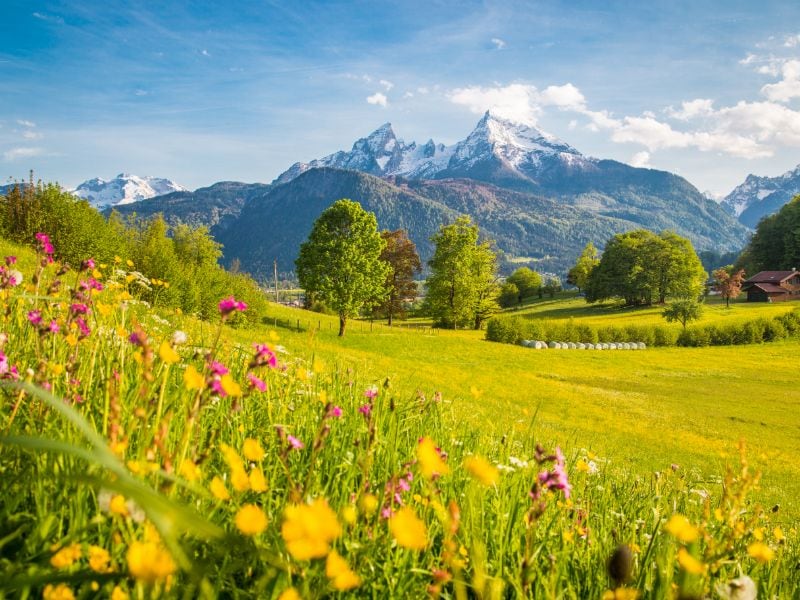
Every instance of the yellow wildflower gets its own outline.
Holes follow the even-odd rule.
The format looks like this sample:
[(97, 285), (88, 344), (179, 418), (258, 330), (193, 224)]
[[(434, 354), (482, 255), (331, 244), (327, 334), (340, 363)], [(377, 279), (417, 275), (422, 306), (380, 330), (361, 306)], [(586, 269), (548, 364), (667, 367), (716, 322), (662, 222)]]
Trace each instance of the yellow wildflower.
[(318, 394), (318, 398), (321, 404), (327, 404), (327, 394), (326, 390), (321, 390)]
[(109, 503), (109, 509), (112, 514), (117, 514), (121, 516), (128, 516), (129, 513), (125, 498), (122, 495), (116, 494), (111, 499)]
[(98, 546), (92, 545), (88, 548), (89, 565), (92, 570), (99, 573), (107, 573), (112, 571), (110, 564), (111, 557), (107, 550)]
[(78, 340), (75, 334), (73, 333), (69, 333), (65, 338), (66, 343), (71, 347), (73, 347), (77, 344)]
[(408, 507), (401, 507), (389, 520), (389, 528), (392, 534), (400, 546), (414, 550), (424, 550), (427, 545), (427, 532), (426, 527), (423, 521), (419, 519), (412, 509)]
[(101, 302), (95, 302), (95, 306), (101, 316), (107, 316), (111, 314), (112, 310), (112, 306), (108, 304), (105, 304)]
[(184, 386), (189, 390), (202, 390), (205, 386), (205, 380), (202, 374), (198, 372), (196, 368), (192, 365), (189, 365), (186, 369), (183, 375)]
[(467, 471), (478, 481), (485, 486), (492, 486), (497, 484), (500, 478), (498, 470), (485, 459), (479, 456), (471, 456), (465, 459), (464, 464)]
[(773, 531), (773, 536), (778, 543), (782, 542), (786, 539), (785, 538), (784, 534), (779, 526), (776, 526)]
[(753, 537), (758, 541), (763, 541), (764, 539), (764, 527), (758, 527), (753, 530)]
[(583, 459), (579, 459), (576, 464), (576, 470), (580, 472), (589, 472), (591, 469), (588, 462), (587, 461)]
[(235, 523), (240, 532), (245, 535), (252, 536), (260, 534), (266, 529), (268, 522), (267, 518), (263, 511), (258, 506), (251, 504), (247, 504), (238, 511), (235, 517)]
[(174, 573), (176, 569), (176, 565), (170, 553), (159, 543), (134, 541), (128, 549), (126, 556), (129, 573), (136, 579), (149, 583), (165, 579)]
[(231, 484), (235, 491), (242, 492), (247, 491), (250, 487), (250, 479), (244, 469), (235, 469), (231, 471), (231, 479), (230, 477)]
[(127, 259), (126, 262), (127, 266), (131, 268), (135, 267), (134, 266), (134, 262), (129, 259)]
[(295, 587), (290, 587), (283, 591), (278, 598), (278, 600), (302, 600), (302, 599)]
[(244, 441), (243, 450), (244, 457), (252, 461), (261, 461), (265, 454), (265, 452), (257, 439), (248, 438)]
[(342, 509), (341, 514), (342, 514), (342, 518), (348, 525), (352, 525), (356, 523), (357, 515), (357, 511), (355, 507), (350, 504)]
[(297, 560), (305, 560), (326, 556), (329, 551), (329, 543), (340, 536), (342, 531), (335, 513), (329, 506), (326, 500), (317, 498), (309, 505), (304, 504), (287, 506), (284, 512), (284, 521), (282, 526), (281, 533), (290, 554)]
[(220, 384), (225, 393), (230, 396), (235, 397), (240, 397), (242, 394), (241, 386), (234, 380), (232, 376), (228, 373), (220, 377)]
[(176, 363), (180, 360), (180, 356), (172, 347), (166, 340), (161, 343), (159, 350), (159, 356), (163, 362), (169, 365)]
[(766, 563), (770, 561), (774, 558), (774, 551), (767, 545), (762, 542), (755, 542), (751, 544), (747, 548), (748, 555), (755, 559), (761, 563)]
[(46, 585), (43, 591), (43, 600), (74, 600), (75, 597), (70, 587), (63, 583), (54, 586), (51, 584)]
[(416, 453), (422, 474), (427, 478), (431, 478), (435, 475), (444, 475), (449, 473), (449, 468), (440, 455), (436, 448), (435, 444), (430, 438), (424, 437), (418, 444)]
[(349, 567), (345, 559), (340, 556), (334, 549), (328, 555), (326, 562), (326, 576), (330, 579), (333, 586), (336, 590), (345, 591), (358, 587), (361, 583), (361, 578), (354, 572)]
[(72, 545), (64, 547), (59, 550), (51, 557), (50, 562), (52, 566), (59, 569), (68, 567), (81, 557), (81, 546), (78, 544), (72, 544)]
[(256, 468), (251, 471), (249, 477), (249, 484), (251, 489), (255, 492), (259, 493), (267, 491), (267, 483), (263, 473), (260, 469)]
[(697, 539), (699, 535), (697, 528), (692, 525), (687, 518), (679, 514), (675, 514), (670, 518), (665, 527), (667, 532), (680, 541), (684, 543), (690, 543)]
[(612, 590), (605, 591), (602, 597), (602, 600), (637, 600), (639, 596), (638, 590), (622, 587)]
[(190, 482), (198, 481), (201, 477), (201, 472), (199, 467), (192, 461), (188, 459), (183, 459), (179, 468), (179, 474), (185, 479)]
[(724, 519), (724, 514), (721, 508), (717, 507), (714, 511), (714, 515), (715, 519), (719, 521), (723, 521)]
[(219, 476), (215, 476), (210, 483), (209, 488), (212, 494), (216, 499), (221, 500), (227, 500), (231, 497), (223, 481)]
[(361, 497), (359, 504), (361, 509), (366, 515), (370, 515), (374, 513), (377, 509), (379, 503), (377, 498), (374, 494), (367, 493)]
[(679, 565), (687, 572), (691, 574), (703, 574), (705, 571), (705, 565), (700, 561), (689, 553), (685, 548), (680, 548), (677, 555)]
[(574, 542), (574, 532), (572, 531), (563, 531), (562, 534), (562, 538), (565, 543), (570, 543)]
[(226, 463), (232, 471), (240, 470), (244, 471), (244, 462), (235, 450), (229, 445), (222, 443), (220, 446), (220, 450)]
[(110, 600), (129, 600), (129, 595), (123, 590), (119, 586), (115, 586), (111, 593)]
[(119, 440), (110, 443), (109, 446), (110, 449), (116, 456), (121, 457), (123, 456), (125, 451), (127, 448), (128, 444), (127, 440)]

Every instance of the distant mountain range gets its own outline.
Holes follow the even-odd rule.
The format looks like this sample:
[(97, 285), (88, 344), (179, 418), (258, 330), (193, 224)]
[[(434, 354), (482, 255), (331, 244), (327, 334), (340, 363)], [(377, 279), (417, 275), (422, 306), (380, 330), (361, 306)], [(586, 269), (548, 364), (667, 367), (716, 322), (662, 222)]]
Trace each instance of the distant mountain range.
[(722, 200), (722, 206), (732, 214), (736, 216), (741, 223), (754, 229), (762, 218), (776, 212), (785, 204), (800, 192), (800, 164), (796, 168), (776, 177), (761, 177), (751, 174), (727, 196)]
[(487, 111), (467, 137), (453, 145), (407, 143), (396, 136), (389, 122), (353, 144), (352, 148), (306, 163), (295, 163), (268, 185), (222, 182), (191, 192), (168, 180), (122, 174), (110, 182), (97, 179), (83, 183), (74, 191), (96, 205), (145, 218), (161, 212), (170, 223), (183, 222), (210, 227), (215, 237), (223, 243), (226, 263), (237, 259), (243, 268), (257, 276), (267, 276), (276, 257), (282, 271), (293, 270), (296, 255), (319, 213), (336, 200), (347, 196), (376, 213), (380, 228), (405, 228), (418, 246), (424, 261), (431, 256), (430, 235), (462, 213), (472, 215), (486, 237), (491, 238), (504, 253), (542, 271), (565, 272), (589, 240), (601, 247), (612, 234), (641, 227), (656, 231), (669, 229), (690, 238), (698, 250), (737, 251), (744, 246), (750, 231), (727, 209), (702, 194), (684, 178), (665, 171), (637, 168), (615, 161), (586, 157), (573, 147), (528, 125), (512, 122)]
[(186, 188), (170, 180), (156, 177), (142, 177), (125, 173), (121, 173), (111, 180), (96, 178), (85, 181), (71, 191), (75, 195), (85, 199), (94, 206), (101, 209), (106, 207), (130, 204), (173, 192), (188, 191)]

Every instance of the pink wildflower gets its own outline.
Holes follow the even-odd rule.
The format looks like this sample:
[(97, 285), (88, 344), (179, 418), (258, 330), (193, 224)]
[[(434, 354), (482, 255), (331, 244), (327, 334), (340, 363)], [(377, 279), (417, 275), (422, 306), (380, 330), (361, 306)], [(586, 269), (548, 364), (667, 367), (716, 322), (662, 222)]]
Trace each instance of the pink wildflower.
[(84, 315), (88, 313), (89, 309), (87, 305), (83, 303), (73, 303), (70, 307), (70, 313), (78, 315)]
[(237, 301), (232, 295), (231, 297), (221, 300), (218, 305), (218, 308), (224, 319), (226, 317), (235, 311), (244, 312), (247, 308), (247, 304), (242, 301)]
[(371, 404), (365, 404), (361, 406), (360, 406), (358, 410), (362, 414), (366, 416), (369, 416), (371, 412), (372, 407)]
[(221, 363), (217, 361), (212, 361), (209, 366), (209, 369), (212, 374), (220, 377), (229, 373), (229, 370)]
[(27, 317), (29, 321), (32, 325), (39, 326), (42, 322), (41, 311), (37, 310), (32, 310), (27, 313)]
[(305, 446), (302, 441), (295, 437), (289, 434), (287, 436), (287, 440), (291, 449), (303, 449)]
[(265, 392), (267, 388), (266, 383), (251, 373), (248, 373), (247, 376), (248, 381), (252, 387), (262, 392)]
[(78, 326), (80, 333), (80, 337), (83, 338), (87, 337), (91, 334), (91, 330), (88, 326), (84, 319), (80, 317), (75, 318), (75, 322)]
[(48, 235), (44, 233), (40, 232), (35, 234), (35, 238), (39, 243), (39, 247), (40, 251), (46, 255), (46, 259), (47, 263), (53, 263), (52, 255), (54, 252), (54, 248), (52, 244)]
[(332, 406), (328, 411), (327, 415), (328, 417), (337, 418), (341, 418), (343, 413), (341, 407), (337, 406)]
[(90, 259), (85, 260), (81, 263), (81, 267), (80, 270), (82, 271), (91, 270), (95, 268), (95, 262), (93, 258), (88, 258)]
[(270, 347), (265, 344), (260, 344), (256, 343), (254, 346), (256, 353), (254, 358), (250, 365), (251, 367), (262, 366), (266, 365), (273, 369), (277, 367), (277, 358), (275, 352)]
[(52, 333), (58, 333), (60, 329), (60, 328), (56, 320), (51, 320), (51, 321), (48, 327), (48, 331)]
[(371, 386), (365, 390), (364, 395), (367, 398), (372, 399), (376, 398), (378, 394), (378, 390), (377, 386), (372, 385), (374, 386)]
[(5, 262), (7, 266), (11, 266), (17, 263), (17, 256), (10, 255), (5, 257)]

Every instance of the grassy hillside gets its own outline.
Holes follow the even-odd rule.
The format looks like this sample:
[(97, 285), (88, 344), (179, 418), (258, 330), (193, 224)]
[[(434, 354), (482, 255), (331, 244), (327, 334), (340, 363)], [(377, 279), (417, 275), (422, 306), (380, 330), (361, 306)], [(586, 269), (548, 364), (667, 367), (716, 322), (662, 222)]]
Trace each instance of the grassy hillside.
[[(561, 444), (590, 448), (638, 472), (661, 470), (673, 463), (711, 475), (733, 456), (740, 438), (751, 444), (754, 462), (764, 469), (765, 498), (782, 504), (788, 514), (800, 518), (800, 467), (790, 458), (797, 448), (796, 438), (800, 422), (800, 395), (794, 382), (800, 342), (794, 341), (738, 347), (692, 348), (655, 348), (642, 352), (598, 353), (573, 351), (540, 351), (483, 341), (483, 332), (403, 329), (368, 324), (354, 325), (343, 341), (336, 338), (336, 326), (332, 318), (272, 305), (272, 316), (313, 329), (299, 333), (280, 327), (279, 332), (285, 343), (333, 362), (349, 366), (376, 383), (388, 376), (405, 393), (441, 391), (457, 420), (467, 420), (499, 437), (515, 430), (526, 430), (533, 420), (538, 431)], [(620, 316), (608, 307), (592, 318), (601, 323), (660, 319), (659, 309), (646, 309)], [(538, 303), (539, 312), (563, 310), (572, 316), (580, 311), (582, 299)], [(787, 307), (775, 305), (736, 305), (733, 312), (743, 318)], [(708, 312), (726, 319), (722, 309)]]
[[(0, 597), (84, 598), (213, 597), (316, 599), (342, 593), (349, 597), (536, 598), (637, 598), (705, 597), (744, 573), (753, 578), (760, 597), (791, 597), (800, 586), (797, 564), (798, 470), (795, 464), (798, 403), (795, 378), (797, 343), (709, 349), (674, 349), (611, 353), (536, 351), (482, 341), (479, 333), (400, 329), (355, 322), (344, 339), (337, 339), (331, 318), (273, 305), (265, 322), (247, 330), (227, 328), (229, 313), (247, 308), (227, 298), (212, 322), (135, 300), (127, 272), (103, 267), (70, 275), (54, 286), (58, 268), (20, 248), (0, 244), (0, 250), (16, 254), (24, 282), (2, 278), (0, 325), (0, 479)], [(749, 450), (740, 456), (736, 448), (743, 438)]]

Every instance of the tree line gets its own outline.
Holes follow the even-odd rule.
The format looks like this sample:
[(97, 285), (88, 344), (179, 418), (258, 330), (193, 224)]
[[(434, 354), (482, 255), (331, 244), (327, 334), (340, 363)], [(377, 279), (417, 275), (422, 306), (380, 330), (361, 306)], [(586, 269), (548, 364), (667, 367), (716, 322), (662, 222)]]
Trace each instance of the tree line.
[(37, 232), (47, 232), (54, 245), (57, 259), (75, 268), (89, 256), (98, 264), (104, 264), (140, 274), (129, 287), (135, 297), (153, 304), (180, 309), (210, 319), (217, 315), (217, 302), (224, 296), (233, 294), (252, 308), (233, 319), (231, 323), (253, 321), (266, 313), (267, 301), (257, 284), (246, 274), (226, 272), (219, 264), (223, 246), (215, 241), (206, 227), (193, 227), (183, 224), (170, 227), (159, 214), (148, 220), (137, 219), (135, 215), (124, 218), (114, 211), (106, 218), (87, 202), (64, 191), (57, 185), (32, 182), (12, 187), (0, 200), (0, 237), (22, 244), (32, 244)]

